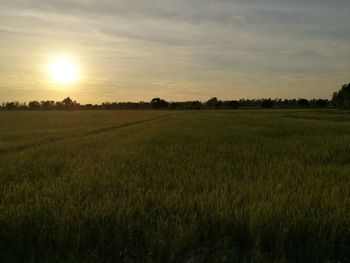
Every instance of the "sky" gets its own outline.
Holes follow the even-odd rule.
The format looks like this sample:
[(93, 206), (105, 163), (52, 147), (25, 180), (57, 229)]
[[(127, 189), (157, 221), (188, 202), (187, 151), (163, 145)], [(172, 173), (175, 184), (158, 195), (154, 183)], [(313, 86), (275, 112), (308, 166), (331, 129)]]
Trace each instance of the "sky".
[[(0, 0), (0, 101), (61, 100), (68, 96), (82, 103), (98, 103), (106, 101), (149, 101), (156, 96), (171, 101), (196, 100), (204, 101), (214, 96), (223, 99), (258, 98), (330, 98), (332, 93), (350, 80), (350, 0), (129, 0)], [(62, 57), (76, 63), (78, 74), (77, 82), (65, 85), (53, 82), (49, 73), (50, 63)]]

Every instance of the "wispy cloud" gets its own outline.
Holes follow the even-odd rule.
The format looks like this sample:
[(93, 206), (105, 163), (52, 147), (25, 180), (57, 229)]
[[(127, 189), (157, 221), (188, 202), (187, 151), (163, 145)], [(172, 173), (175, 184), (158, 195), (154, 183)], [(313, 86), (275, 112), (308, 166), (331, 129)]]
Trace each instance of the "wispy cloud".
[[(224, 97), (257, 97), (262, 95), (284, 97), (327, 97), (340, 83), (345, 82), (350, 68), (350, 29), (348, 25), (350, 2), (343, 0), (328, 1), (322, 0), (301, 1), (271, 0), (171, 0), (98, 0), (10, 0), (0, 0), (0, 67), (2, 71), (0, 81), (8, 80), (10, 76), (17, 75), (17, 82), (7, 81), (7, 88), (1, 87), (1, 94), (11, 94), (11, 86), (25, 85), (29, 89), (46, 89), (43, 65), (49, 56), (58, 53), (73, 54), (81, 67), (83, 79), (75, 90), (77, 96), (89, 100), (87, 94), (96, 93), (90, 100), (147, 100), (154, 96), (163, 96), (169, 99), (203, 99), (213, 95)], [(24, 91), (21, 98), (27, 98), (28, 94)]]

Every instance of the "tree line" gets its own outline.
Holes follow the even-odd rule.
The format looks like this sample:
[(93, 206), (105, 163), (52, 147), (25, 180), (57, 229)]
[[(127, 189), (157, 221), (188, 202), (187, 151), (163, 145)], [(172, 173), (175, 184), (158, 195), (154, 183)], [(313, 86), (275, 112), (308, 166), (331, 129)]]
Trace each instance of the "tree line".
[(251, 99), (229, 100), (219, 100), (218, 98), (214, 97), (205, 102), (197, 101), (169, 102), (160, 98), (155, 98), (148, 102), (105, 102), (101, 104), (81, 104), (68, 97), (61, 101), (54, 101), (50, 100), (46, 101), (31, 101), (28, 103), (21, 103), (16, 101), (12, 102), (5, 102), (0, 105), (0, 110), (125, 110), (132, 109), (136, 110), (155, 109), (184, 110), (217, 109), (259, 108), (335, 108), (350, 109), (350, 83), (342, 86), (342, 88), (338, 91), (333, 93), (333, 96), (331, 100), (325, 99), (312, 99), (310, 100), (302, 98), (296, 99), (282, 99), (278, 98), (274, 99)]

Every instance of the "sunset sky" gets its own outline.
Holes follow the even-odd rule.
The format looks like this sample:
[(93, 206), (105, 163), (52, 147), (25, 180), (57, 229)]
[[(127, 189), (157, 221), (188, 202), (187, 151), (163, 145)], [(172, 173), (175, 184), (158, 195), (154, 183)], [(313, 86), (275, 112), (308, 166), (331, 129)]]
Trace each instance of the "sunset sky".
[[(0, 0), (0, 101), (59, 100), (69, 96), (82, 103), (99, 103), (105, 101), (148, 101), (154, 97), (160, 97), (170, 101), (181, 100), (206, 100), (214, 96), (223, 99), (275, 97), (290, 98), (329, 98), (332, 92), (350, 80), (350, 0), (112, 0)], [(69, 84), (55, 82), (50, 75), (50, 65), (60, 59), (65, 59), (76, 65), (77, 79)]]

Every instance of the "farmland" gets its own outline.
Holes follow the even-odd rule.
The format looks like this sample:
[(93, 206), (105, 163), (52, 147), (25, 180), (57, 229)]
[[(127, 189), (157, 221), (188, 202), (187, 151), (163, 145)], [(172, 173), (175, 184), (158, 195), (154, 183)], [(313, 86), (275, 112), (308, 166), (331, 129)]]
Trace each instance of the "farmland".
[(81, 262), (290, 262), (348, 262), (350, 257), (350, 113), (344, 111), (332, 110), (275, 110), (151, 111), (106, 111), (0, 112), (0, 258), (6, 262)]

